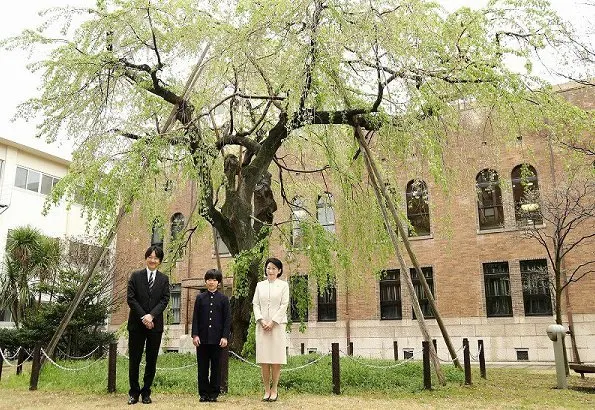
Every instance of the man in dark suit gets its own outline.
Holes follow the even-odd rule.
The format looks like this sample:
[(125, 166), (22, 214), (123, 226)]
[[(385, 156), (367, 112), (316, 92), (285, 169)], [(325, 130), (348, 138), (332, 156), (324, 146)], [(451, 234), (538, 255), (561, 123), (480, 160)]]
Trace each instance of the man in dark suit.
[[(193, 314), (192, 331), (193, 342), (197, 349), (198, 373), (198, 389), (201, 402), (216, 402), (220, 391), (220, 376), (221, 370), (220, 363), (221, 349), (227, 346), (230, 333), (231, 321), (230, 303), (228, 297), (217, 291), (218, 286), (222, 281), (222, 273), (214, 268), (206, 272), (205, 276), (206, 292), (201, 293), (196, 297)], [(209, 366), (210, 368), (210, 379), (209, 376)]]
[[(157, 359), (163, 331), (164, 324), (163, 313), (169, 301), (170, 293), (169, 279), (166, 275), (157, 270), (164, 256), (163, 250), (157, 246), (151, 246), (146, 250), (145, 255), (146, 268), (133, 272), (128, 282), (127, 295), (127, 300), (130, 310), (127, 327), (129, 334), (129, 381), (130, 387), (128, 404), (136, 404), (140, 395), (144, 404), (151, 404), (151, 386), (155, 375)], [(146, 363), (142, 390), (139, 384), (139, 368), (144, 348), (146, 342)]]

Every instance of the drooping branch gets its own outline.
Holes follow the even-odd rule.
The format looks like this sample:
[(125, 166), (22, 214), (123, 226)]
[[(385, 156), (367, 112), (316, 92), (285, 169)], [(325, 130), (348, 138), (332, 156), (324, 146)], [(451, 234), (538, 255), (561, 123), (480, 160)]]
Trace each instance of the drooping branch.
[(317, 36), (320, 23), (321, 15), (323, 8), (321, 0), (315, 1), (313, 16), (308, 54), (306, 58), (304, 73), (304, 85), (300, 96), (299, 109), (300, 112), (304, 110), (312, 84), (312, 77), (317, 57)]
[(147, 7), (147, 16), (149, 23), (149, 24), (151, 31), (153, 46), (151, 47), (155, 53), (157, 60), (157, 69), (162, 69), (163, 65), (157, 44), (156, 36), (155, 33), (155, 29), (154, 29), (150, 11), (150, 7)]

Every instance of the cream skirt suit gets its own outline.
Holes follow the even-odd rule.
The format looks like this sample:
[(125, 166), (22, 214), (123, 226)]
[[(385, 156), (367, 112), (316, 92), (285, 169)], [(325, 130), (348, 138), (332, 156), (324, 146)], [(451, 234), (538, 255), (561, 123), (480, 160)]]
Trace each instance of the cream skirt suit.
[[(253, 299), (253, 309), (256, 322), (255, 340), (256, 344), (256, 362), (267, 364), (286, 364), (287, 360), (286, 353), (286, 336), (287, 310), (289, 302), (289, 288), (288, 283), (280, 279), (276, 279), (273, 281), (266, 280), (258, 282)], [(258, 322), (259, 320), (272, 321), (274, 326), (271, 330), (265, 331)]]

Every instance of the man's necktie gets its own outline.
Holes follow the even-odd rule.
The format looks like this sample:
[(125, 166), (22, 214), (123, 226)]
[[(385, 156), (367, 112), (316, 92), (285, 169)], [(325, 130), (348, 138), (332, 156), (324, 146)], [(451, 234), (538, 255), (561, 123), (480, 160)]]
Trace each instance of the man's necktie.
[(148, 284), (149, 286), (149, 290), (153, 290), (152, 289), (154, 282), (154, 273), (152, 270), (151, 272)]

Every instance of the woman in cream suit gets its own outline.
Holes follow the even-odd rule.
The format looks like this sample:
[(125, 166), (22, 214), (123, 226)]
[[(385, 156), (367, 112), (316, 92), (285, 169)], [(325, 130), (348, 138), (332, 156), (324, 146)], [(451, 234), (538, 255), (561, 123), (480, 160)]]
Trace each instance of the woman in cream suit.
[(289, 302), (289, 287), (286, 281), (278, 279), (282, 274), (283, 268), (282, 262), (275, 258), (269, 258), (265, 263), (265, 269), (266, 279), (257, 284), (253, 300), (253, 307), (256, 324), (255, 338), (256, 342), (256, 362), (260, 364), (265, 393), (262, 401), (276, 401), (278, 397), (278, 383), (280, 375), (281, 364), (286, 364), (286, 338), (285, 325), (287, 321), (287, 309)]

